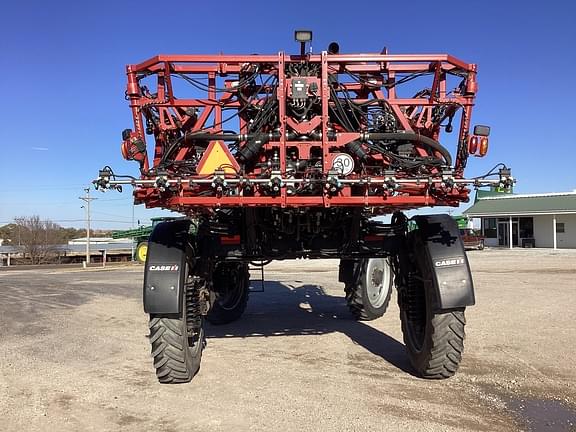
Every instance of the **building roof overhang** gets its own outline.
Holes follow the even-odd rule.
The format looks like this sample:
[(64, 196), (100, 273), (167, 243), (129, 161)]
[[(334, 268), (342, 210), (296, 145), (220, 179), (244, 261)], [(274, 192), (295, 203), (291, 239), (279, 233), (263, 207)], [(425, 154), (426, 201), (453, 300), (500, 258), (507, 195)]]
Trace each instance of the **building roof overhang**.
[(547, 215), (576, 214), (576, 192), (568, 193), (532, 194), (494, 196), (480, 198), (469, 208), (462, 213), (471, 217), (496, 216), (526, 216)]

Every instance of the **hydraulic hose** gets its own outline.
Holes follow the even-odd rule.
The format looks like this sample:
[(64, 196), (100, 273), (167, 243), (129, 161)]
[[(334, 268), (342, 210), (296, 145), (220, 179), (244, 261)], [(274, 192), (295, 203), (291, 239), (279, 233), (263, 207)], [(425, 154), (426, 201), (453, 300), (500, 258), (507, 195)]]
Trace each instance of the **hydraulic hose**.
[(240, 162), (247, 163), (251, 161), (257, 156), (260, 150), (270, 139), (269, 134), (263, 133), (257, 134), (252, 134), (249, 138), (246, 144), (237, 152), (236, 157)]
[[(233, 141), (237, 142), (247, 140), (246, 145), (238, 152), (237, 156), (241, 161), (246, 162), (254, 158), (265, 143), (270, 140), (270, 135), (265, 133), (245, 134), (225, 134), (197, 133), (186, 137), (187, 140), (212, 140)], [(398, 132), (394, 133), (365, 133), (360, 136), (364, 141), (371, 140), (384, 140), (413, 141), (421, 143), (440, 153), (443, 157), (448, 165), (452, 166), (452, 158), (448, 150), (435, 140), (426, 136), (414, 133), (403, 133)], [(348, 149), (364, 160), (366, 155), (357, 154), (359, 146), (357, 142), (353, 149)]]
[(394, 140), (415, 141), (426, 145), (434, 150), (438, 151), (443, 157), (448, 165), (452, 166), (452, 158), (448, 150), (435, 140), (426, 136), (414, 133), (366, 133), (361, 135), (364, 140)]
[(264, 133), (240, 134), (233, 134), (227, 133), (223, 134), (201, 133), (197, 133), (195, 134), (191, 134), (187, 136), (187, 140), (213, 140), (232, 141), (237, 142), (242, 141), (246, 141), (246, 143), (236, 154), (236, 158), (241, 162), (248, 163), (257, 156), (260, 150), (271, 138), (275, 136), (274, 134)]
[(191, 133), (188, 135), (186, 135), (186, 140), (210, 140), (233, 141), (239, 141), (244, 140), (250, 138), (250, 135), (234, 134), (225, 133), (225, 134), (200, 133)]

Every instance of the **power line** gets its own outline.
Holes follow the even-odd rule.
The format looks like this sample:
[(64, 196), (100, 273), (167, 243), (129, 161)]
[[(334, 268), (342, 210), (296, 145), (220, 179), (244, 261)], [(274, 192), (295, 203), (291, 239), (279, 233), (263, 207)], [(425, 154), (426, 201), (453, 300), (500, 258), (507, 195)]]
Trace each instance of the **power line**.
[(129, 216), (125, 216), (116, 214), (112, 214), (98, 211), (93, 211), (93, 213), (102, 215), (115, 217), (129, 219), (131, 218)]
[(100, 202), (119, 201), (122, 201), (133, 200), (133, 197), (125, 197), (127, 198), (122, 198), (104, 199), (100, 199)]
[[(91, 222), (113, 223), (131, 224), (131, 222), (127, 221), (116, 220), (94, 219), (91, 218)], [(53, 222), (57, 223), (68, 222), (84, 222), (87, 220), (83, 219), (47, 219)], [(10, 224), (14, 223), (14, 219), (9, 221), (0, 221), (0, 224)]]
[(49, 190), (53, 191), (70, 190), (76, 190), (80, 187), (85, 187), (87, 184), (79, 184), (75, 186), (58, 187), (46, 186), (25, 186), (11, 185), (9, 190), (4, 190), (5, 193), (13, 191), (16, 192), (24, 190)]

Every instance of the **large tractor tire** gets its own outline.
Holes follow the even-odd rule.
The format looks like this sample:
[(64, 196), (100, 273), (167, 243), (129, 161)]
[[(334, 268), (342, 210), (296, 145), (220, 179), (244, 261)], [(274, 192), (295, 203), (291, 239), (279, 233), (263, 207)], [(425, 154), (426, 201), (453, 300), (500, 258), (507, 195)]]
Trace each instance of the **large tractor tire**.
[(213, 275), (213, 289), (215, 293), (215, 299), (212, 303), (207, 315), (206, 319), (212, 324), (218, 325), (230, 323), (240, 318), (246, 309), (249, 295), (249, 276), (248, 265), (244, 263), (221, 263), (216, 266)]
[(370, 258), (359, 261), (354, 271), (352, 280), (347, 282), (345, 286), (346, 299), (349, 310), (357, 320), (369, 321), (379, 318), (384, 315), (390, 301), (393, 283), (392, 272), (389, 260), (385, 258)]
[(148, 242), (146, 241), (140, 241), (136, 247), (135, 252), (135, 257), (137, 261), (141, 263), (145, 263), (148, 250)]
[(425, 244), (418, 241), (417, 235), (412, 235), (415, 245), (412, 249), (412, 266), (407, 278), (407, 283), (398, 297), (403, 336), (410, 362), (415, 370), (421, 377), (429, 379), (444, 379), (453, 376), (457, 370), (461, 361), (464, 347), (465, 307), (450, 310), (438, 311), (433, 310), (435, 290), (432, 284), (432, 263), (427, 254)]
[(199, 370), (205, 341), (203, 325), (203, 319), (201, 315), (199, 293), (197, 283), (190, 276), (186, 275), (187, 281), (183, 298), (182, 314), (158, 315), (150, 315), (150, 340), (152, 347), (152, 354), (157, 377), (160, 383), (171, 384), (190, 382)]

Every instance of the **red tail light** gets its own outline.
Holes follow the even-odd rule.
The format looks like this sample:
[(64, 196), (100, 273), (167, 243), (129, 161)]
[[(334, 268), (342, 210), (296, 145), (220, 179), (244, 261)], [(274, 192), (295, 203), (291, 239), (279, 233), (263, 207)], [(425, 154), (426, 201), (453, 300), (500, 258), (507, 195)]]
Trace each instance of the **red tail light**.
[(469, 139), (468, 150), (469, 154), (471, 154), (475, 155), (477, 152), (478, 151), (479, 139), (477, 136), (471, 136)]
[(480, 140), (479, 151), (479, 155), (480, 157), (484, 157), (487, 154), (489, 145), (489, 141), (487, 137), (482, 137)]

